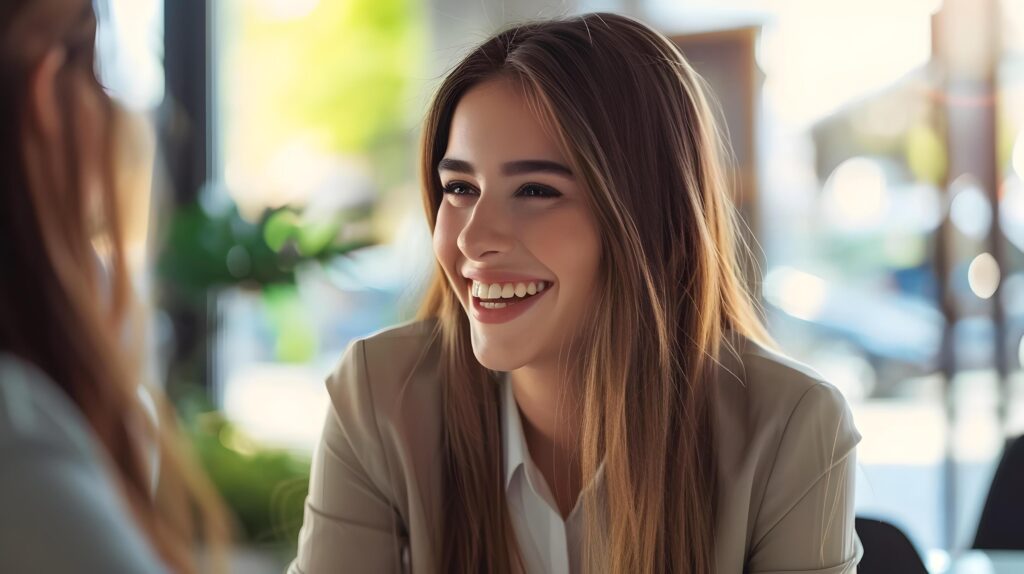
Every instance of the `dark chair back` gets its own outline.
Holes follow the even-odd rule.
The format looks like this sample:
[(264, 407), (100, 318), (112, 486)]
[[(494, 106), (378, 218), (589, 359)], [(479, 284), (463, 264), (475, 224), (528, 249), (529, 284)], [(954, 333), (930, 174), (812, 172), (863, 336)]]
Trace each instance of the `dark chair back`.
[(973, 548), (987, 550), (1024, 550), (1024, 438), (1018, 437), (1008, 440), (1002, 457), (994, 475), (984, 507), (980, 517)]
[(855, 523), (856, 531), (863, 547), (863, 556), (857, 570), (858, 574), (928, 574), (924, 564), (909, 538), (897, 527), (892, 524), (880, 520), (857, 517)]

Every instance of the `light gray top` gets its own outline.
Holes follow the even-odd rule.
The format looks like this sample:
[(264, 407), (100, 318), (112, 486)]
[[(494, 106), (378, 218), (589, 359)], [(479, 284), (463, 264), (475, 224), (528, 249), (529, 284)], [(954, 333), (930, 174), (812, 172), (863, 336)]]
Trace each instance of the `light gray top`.
[[(288, 569), (289, 574), (328, 574), (336, 572), (435, 572), (442, 542), (443, 494), (442, 380), (438, 376), (441, 358), (434, 320), (392, 328), (352, 344), (326, 385), (332, 401), (313, 463), (297, 557)], [(854, 574), (863, 551), (854, 529), (855, 448), (861, 437), (842, 394), (808, 368), (739, 337), (721, 358), (722, 365), (716, 381), (715, 456), (718, 495), (715, 513), (715, 571), (721, 574)]]
[(63, 392), (44, 374), (34, 367), (8, 354), (0, 353), (0, 516), (0, 572), (71, 573), (148, 574), (166, 571), (136, 527), (103, 462), (103, 451), (82, 414)]

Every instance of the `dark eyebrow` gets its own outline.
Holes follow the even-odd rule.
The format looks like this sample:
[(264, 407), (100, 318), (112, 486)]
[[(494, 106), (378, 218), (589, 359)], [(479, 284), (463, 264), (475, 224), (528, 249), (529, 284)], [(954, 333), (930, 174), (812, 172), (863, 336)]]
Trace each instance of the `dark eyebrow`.
[[(560, 163), (547, 160), (520, 160), (506, 163), (502, 167), (503, 174), (510, 176), (541, 172), (564, 176), (570, 179), (574, 177), (572, 170)], [(444, 158), (438, 164), (438, 171), (446, 170), (471, 175), (475, 173), (475, 169), (470, 163), (463, 160)]]

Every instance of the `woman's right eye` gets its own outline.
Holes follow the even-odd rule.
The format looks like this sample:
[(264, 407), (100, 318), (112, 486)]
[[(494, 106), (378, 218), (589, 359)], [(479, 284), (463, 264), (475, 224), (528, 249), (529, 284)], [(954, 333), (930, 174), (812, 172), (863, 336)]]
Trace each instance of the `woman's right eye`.
[(458, 196), (462, 196), (474, 194), (475, 192), (471, 187), (466, 184), (459, 182), (453, 182), (443, 186), (443, 193)]

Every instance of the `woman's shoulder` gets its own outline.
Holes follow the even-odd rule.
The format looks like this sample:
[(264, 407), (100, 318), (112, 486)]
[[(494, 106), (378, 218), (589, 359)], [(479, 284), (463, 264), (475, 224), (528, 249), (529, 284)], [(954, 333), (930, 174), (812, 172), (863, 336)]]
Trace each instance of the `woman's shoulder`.
[(810, 367), (746, 338), (738, 338), (723, 350), (718, 390), (720, 415), (724, 424), (743, 428), (729, 428), (724, 431), (748, 438), (748, 447), (762, 447), (777, 454), (790, 448), (816, 447), (803, 453), (807, 456), (817, 453), (828, 456), (825, 465), (835, 463), (835, 456), (852, 450), (860, 439), (848, 405), (841, 392)]
[(439, 335), (435, 318), (409, 322), (386, 328), (364, 337), (358, 338), (351, 342), (334, 372), (328, 381), (328, 389), (332, 391), (338, 387), (357, 382), (368, 387), (379, 400), (391, 399), (410, 383), (429, 384), (436, 381), (439, 355)]
[(386, 353), (396, 356), (403, 356), (419, 355), (428, 350), (437, 341), (439, 334), (437, 319), (431, 318), (406, 322), (385, 328), (364, 337), (356, 339), (353, 343), (364, 346), (367, 350)]
[(0, 448), (9, 456), (13, 455), (15, 450), (36, 450), (42, 445), (70, 454), (91, 456), (96, 447), (91, 443), (91, 433), (81, 412), (51, 379), (35, 366), (11, 354), (0, 353)]
[[(0, 354), (0, 457), (4, 462), (0, 469), (0, 543), (0, 571), (25, 572), (29, 571), (138, 572), (152, 573), (165, 571), (136, 528), (107, 470), (109, 460), (82, 413), (57, 385), (37, 367), (11, 355)], [(55, 544), (60, 546), (60, 552), (52, 551)]]
[(333, 407), (342, 423), (356, 430), (400, 426), (405, 419), (422, 419), (434, 408), (439, 418), (441, 389), (439, 377), (440, 354), (439, 335), (435, 318), (405, 323), (382, 330), (352, 342), (327, 380), (327, 387)]
[[(442, 396), (439, 372), (440, 358), (439, 340), (434, 319), (409, 323), (386, 329), (351, 343), (334, 372), (327, 379), (332, 414), (325, 429), (337, 428), (345, 439), (345, 448), (349, 449), (371, 481), (399, 510), (404, 519), (410, 520), (409, 485), (416, 484), (415, 492), (434, 492), (440, 483)], [(324, 440), (332, 440), (326, 433)]]
[(749, 570), (822, 572), (825, 564), (855, 564), (859, 553), (852, 527), (855, 462), (855, 448), (860, 439), (850, 409), (840, 391), (810, 367), (747, 339), (726, 346), (722, 354), (718, 391), (716, 440), (720, 495), (719, 519), (721, 538), (730, 550), (744, 549)]

